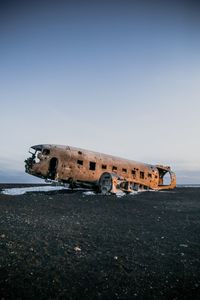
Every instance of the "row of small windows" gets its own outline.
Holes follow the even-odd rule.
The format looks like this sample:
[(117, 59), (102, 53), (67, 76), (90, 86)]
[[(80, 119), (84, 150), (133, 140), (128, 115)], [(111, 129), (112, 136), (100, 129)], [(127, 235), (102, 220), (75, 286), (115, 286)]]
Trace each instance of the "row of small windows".
[[(89, 170), (91, 170), (95, 171), (96, 169), (96, 163), (91, 161), (89, 163)], [(140, 178), (143, 179), (144, 179), (145, 175), (143, 171), (140, 171)], [(77, 160), (77, 164), (79, 165), (83, 165), (83, 160)], [(132, 177), (136, 176), (136, 170), (131, 170), (131, 174), (134, 176)], [(107, 169), (107, 165), (103, 164), (101, 165), (103, 166), (101, 166), (103, 170), (106, 170)], [(127, 173), (127, 169), (126, 168), (122, 168), (122, 172), (125, 173)], [(112, 171), (117, 171), (117, 167), (115, 166), (113, 166), (112, 169)], [(152, 174), (150, 173), (148, 173), (148, 178), (152, 178)]]
[[(96, 169), (96, 163), (94, 162), (89, 162), (89, 170), (91, 170), (95, 171)], [(137, 168), (134, 168), (134, 170), (131, 170), (131, 175), (132, 173), (133, 177), (136, 177), (136, 170), (139, 171)], [(140, 171), (140, 178), (143, 179), (145, 178), (145, 173), (142, 171)], [(77, 164), (82, 165), (83, 165), (83, 160), (77, 160)], [(102, 164), (102, 169), (105, 170), (107, 169), (107, 165), (106, 164)], [(116, 172), (117, 171), (117, 167), (115, 166), (113, 166), (112, 169), (113, 172)], [(122, 168), (122, 172), (125, 173), (127, 173), (127, 169), (126, 168)], [(152, 174), (150, 173), (148, 173), (148, 178), (152, 178)], [(78, 154), (81, 155), (83, 154), (82, 151), (78, 151)], [(157, 174), (155, 177), (157, 178)], [(154, 170), (153, 171), (154, 173)]]
[[(94, 162), (89, 162), (89, 169), (91, 170), (95, 170), (96, 168), (96, 163)], [(83, 165), (83, 160), (77, 160), (77, 164), (79, 165)]]

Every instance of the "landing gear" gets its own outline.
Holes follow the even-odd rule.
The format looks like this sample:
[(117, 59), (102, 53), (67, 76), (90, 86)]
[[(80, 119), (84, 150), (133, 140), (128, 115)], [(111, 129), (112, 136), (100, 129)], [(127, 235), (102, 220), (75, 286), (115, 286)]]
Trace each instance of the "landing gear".
[(148, 188), (138, 183), (132, 182), (127, 181), (126, 179), (122, 178), (118, 175), (115, 173), (104, 172), (101, 176), (98, 183), (98, 188), (100, 193), (105, 195), (108, 194), (116, 194), (116, 193), (121, 191), (125, 193), (130, 193), (136, 191), (143, 190), (147, 190)]
[(106, 172), (102, 174), (99, 180), (99, 192), (105, 195), (111, 193), (111, 194), (115, 194), (120, 191), (127, 192), (127, 193), (132, 191), (132, 189), (130, 187), (130, 183), (127, 181), (123, 179), (115, 173), (110, 173)]
[(116, 174), (106, 172), (102, 174), (99, 180), (99, 192), (102, 194), (114, 193), (114, 189), (116, 188), (117, 184), (117, 182), (118, 178)]

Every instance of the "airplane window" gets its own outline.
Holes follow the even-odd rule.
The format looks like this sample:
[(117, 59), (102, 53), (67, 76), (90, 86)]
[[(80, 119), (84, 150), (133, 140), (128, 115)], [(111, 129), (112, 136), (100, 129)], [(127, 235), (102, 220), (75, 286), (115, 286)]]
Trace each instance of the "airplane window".
[(43, 149), (42, 154), (45, 155), (49, 155), (50, 154), (50, 150), (48, 149)]
[(89, 162), (89, 169), (91, 170), (95, 170), (96, 168), (96, 163), (94, 162)]
[(140, 178), (143, 179), (144, 179), (144, 172), (140, 171)]

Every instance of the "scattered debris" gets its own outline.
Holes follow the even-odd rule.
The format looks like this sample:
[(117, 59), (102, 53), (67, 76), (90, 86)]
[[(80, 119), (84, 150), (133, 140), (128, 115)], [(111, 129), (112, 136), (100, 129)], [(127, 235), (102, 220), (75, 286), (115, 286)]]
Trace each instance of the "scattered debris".
[(181, 244), (178, 246), (186, 248), (189, 246), (186, 244)]
[(82, 249), (78, 246), (74, 247), (74, 249), (76, 252), (80, 252), (81, 250)]

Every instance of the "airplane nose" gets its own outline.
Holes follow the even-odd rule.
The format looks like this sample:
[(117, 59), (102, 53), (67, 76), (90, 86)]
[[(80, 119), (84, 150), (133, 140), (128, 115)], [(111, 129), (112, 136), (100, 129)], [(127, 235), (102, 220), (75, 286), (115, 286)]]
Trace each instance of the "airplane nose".
[(28, 158), (24, 161), (25, 163), (25, 171), (26, 173), (30, 173), (30, 171), (34, 163), (34, 157), (30, 157)]

